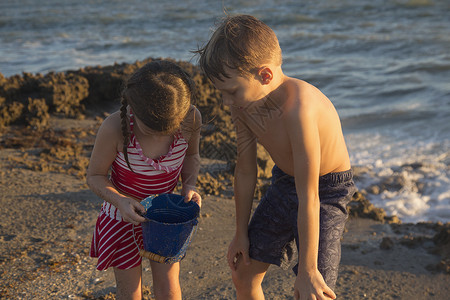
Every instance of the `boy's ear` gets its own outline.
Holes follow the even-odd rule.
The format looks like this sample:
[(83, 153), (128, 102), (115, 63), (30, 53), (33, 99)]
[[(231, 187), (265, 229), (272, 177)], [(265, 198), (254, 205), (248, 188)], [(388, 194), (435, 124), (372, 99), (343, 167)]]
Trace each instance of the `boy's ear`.
[(261, 67), (258, 71), (258, 78), (263, 85), (268, 84), (270, 83), (273, 78), (273, 74), (272, 70), (268, 67)]

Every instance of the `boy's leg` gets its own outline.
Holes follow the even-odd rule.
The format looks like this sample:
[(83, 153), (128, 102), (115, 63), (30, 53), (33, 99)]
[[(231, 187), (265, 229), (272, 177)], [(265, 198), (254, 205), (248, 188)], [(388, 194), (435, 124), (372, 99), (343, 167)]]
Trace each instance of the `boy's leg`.
[(180, 263), (168, 264), (163, 264), (152, 261), (150, 261), (151, 267), (152, 269), (153, 283), (155, 298), (159, 300), (181, 300), (181, 289), (179, 279)]
[[(294, 181), (289, 179), (276, 165), (273, 169), (272, 183), (261, 200), (253, 215), (249, 224), (248, 234), (250, 246), (249, 249), (249, 255), (251, 259), (251, 264), (247, 266), (242, 261), (238, 266), (237, 271), (232, 274), (237, 291), (238, 299), (264, 299), (261, 286), (262, 281), (270, 264), (273, 264), (285, 268), (289, 266), (295, 255), (295, 243), (294, 239), (297, 226), (296, 197), (295, 185)], [(243, 292), (250, 292), (254, 294), (244, 294)]]
[(264, 299), (263, 291), (261, 285), (269, 265), (268, 263), (261, 262), (250, 258), (251, 263), (247, 266), (243, 261), (243, 259), (238, 259), (237, 266), (236, 270), (232, 270), (232, 277), (235, 288), (236, 288), (237, 300), (248, 300)]
[(142, 296), (141, 283), (141, 265), (130, 269), (125, 269), (125, 270), (114, 267), (114, 271), (116, 282), (117, 287), (116, 298), (119, 300), (130, 299), (141, 300)]

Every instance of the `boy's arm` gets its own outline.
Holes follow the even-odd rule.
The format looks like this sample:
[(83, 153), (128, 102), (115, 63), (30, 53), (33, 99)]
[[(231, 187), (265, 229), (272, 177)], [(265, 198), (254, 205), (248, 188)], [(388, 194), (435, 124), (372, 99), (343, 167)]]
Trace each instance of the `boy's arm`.
[(188, 147), (184, 161), (181, 173), (182, 185), (182, 189), (181, 194), (185, 197), (185, 201), (193, 200), (201, 207), (201, 199), (200, 195), (196, 191), (196, 184), (200, 166), (199, 144), (200, 138), (200, 132), (202, 121), (201, 115), (199, 111), (193, 106), (193, 117), (187, 129), (192, 132), (189, 139), (188, 143)]
[(309, 299), (313, 295), (319, 299), (329, 299), (328, 294), (333, 300), (335, 297), (334, 293), (325, 283), (322, 276), (318, 270), (317, 262), (318, 258), (320, 215), (320, 203), (318, 191), (318, 186), (320, 170), (320, 161), (321, 153), (317, 115), (315, 112), (313, 102), (309, 101), (300, 101), (297, 108), (292, 109), (288, 118), (288, 122), (287, 127), (292, 149), (296, 189), (299, 201), (297, 222), (299, 239), (299, 250), (298, 273), (295, 285), (295, 294), (298, 296), (302, 295), (299, 299)]
[(230, 268), (235, 270), (237, 260), (241, 255), (245, 263), (249, 263), (248, 248), (249, 248), (248, 235), (248, 225), (250, 217), (257, 175), (257, 165), (256, 161), (257, 147), (257, 141), (255, 136), (246, 125), (243, 120), (239, 118), (234, 118), (237, 137), (237, 158), (234, 176), (234, 191), (236, 215), (236, 231), (235, 236), (228, 250), (228, 261)]

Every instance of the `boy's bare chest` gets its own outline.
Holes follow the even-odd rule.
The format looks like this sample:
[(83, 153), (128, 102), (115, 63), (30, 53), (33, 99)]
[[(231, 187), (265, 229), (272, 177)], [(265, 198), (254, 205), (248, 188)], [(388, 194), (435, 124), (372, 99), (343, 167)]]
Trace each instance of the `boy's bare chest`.
[(289, 138), (285, 124), (281, 119), (280, 116), (274, 115), (270, 116), (268, 115), (256, 116), (252, 115), (251, 118), (247, 118), (246, 123), (249, 128), (255, 136), (260, 144), (268, 151), (275, 163), (279, 164), (283, 164), (282, 161), (290, 161), (292, 158)]

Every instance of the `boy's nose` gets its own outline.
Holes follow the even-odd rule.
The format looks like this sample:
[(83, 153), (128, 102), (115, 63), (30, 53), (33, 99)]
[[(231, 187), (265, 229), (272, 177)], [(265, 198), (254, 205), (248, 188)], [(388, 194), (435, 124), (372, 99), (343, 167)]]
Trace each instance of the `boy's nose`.
[(225, 106), (231, 106), (233, 103), (233, 101), (228, 97), (222, 97), (223, 103)]

